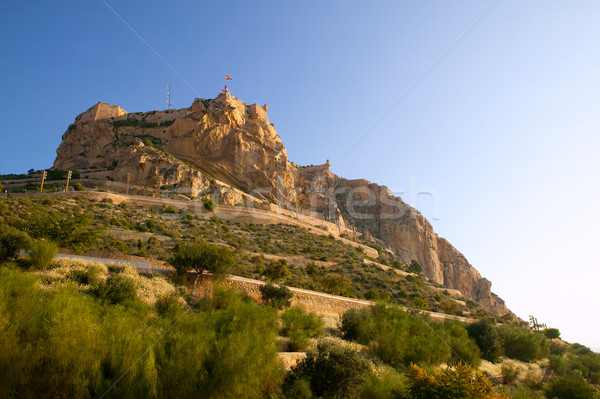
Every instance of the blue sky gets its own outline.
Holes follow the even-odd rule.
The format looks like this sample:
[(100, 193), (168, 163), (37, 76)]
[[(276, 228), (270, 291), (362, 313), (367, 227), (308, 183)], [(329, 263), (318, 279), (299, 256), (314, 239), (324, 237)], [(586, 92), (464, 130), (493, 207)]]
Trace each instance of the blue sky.
[[(415, 204), (433, 224), (437, 232), (453, 243), (492, 284), (493, 288), (522, 319), (535, 314), (540, 321), (559, 328), (567, 340), (580, 342), (600, 351), (600, 319), (596, 317), (599, 276), (596, 249), (599, 241), (600, 109), (600, 3), (592, 1), (488, 1), (274, 2), (182, 2), (136, 1), (106, 1), (167, 63), (163, 63), (102, 1), (58, 1), (46, 3), (24, 1), (5, 3), (0, 20), (0, 41), (3, 55), (0, 67), (2, 152), (0, 158), (0, 174), (51, 167), (61, 136), (75, 116), (99, 101), (117, 104), (130, 112), (165, 108), (166, 84), (173, 83), (173, 106), (188, 107), (196, 96), (213, 98), (229, 73), (232, 93), (248, 103), (269, 103), (269, 116), (286, 145), (290, 160), (302, 165), (332, 161), (332, 171), (347, 178), (365, 178), (387, 186), (410, 202), (416, 187), (435, 192), (435, 201), (423, 194)], [(352, 146), (397, 100), (401, 99), (357, 145)]]

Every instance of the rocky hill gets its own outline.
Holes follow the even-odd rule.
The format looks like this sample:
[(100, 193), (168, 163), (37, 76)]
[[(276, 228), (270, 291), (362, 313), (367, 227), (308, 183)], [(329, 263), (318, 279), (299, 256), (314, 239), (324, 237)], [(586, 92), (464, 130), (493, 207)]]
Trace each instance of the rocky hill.
[(330, 172), (328, 164), (309, 167), (297, 167), (288, 160), (286, 149), (267, 116), (268, 106), (248, 105), (224, 91), (216, 99), (196, 99), (189, 109), (128, 113), (118, 106), (99, 103), (79, 116), (65, 133), (53, 168), (64, 170), (106, 170), (108, 180), (124, 182), (129, 178), (132, 184), (150, 187), (165, 187), (192, 196), (210, 195), (219, 202), (234, 205), (250, 204), (265, 200), (280, 206), (301, 211), (354, 229), (389, 250), (405, 264), (415, 260), (421, 264), (426, 277), (448, 288), (460, 290), (465, 296), (478, 302), (486, 309), (500, 315), (508, 313), (503, 301), (490, 292), (491, 283), (480, 275), (453, 246), (434, 232), (432, 226), (420, 213), (392, 195), (387, 188), (364, 180), (349, 180), (341, 178)]

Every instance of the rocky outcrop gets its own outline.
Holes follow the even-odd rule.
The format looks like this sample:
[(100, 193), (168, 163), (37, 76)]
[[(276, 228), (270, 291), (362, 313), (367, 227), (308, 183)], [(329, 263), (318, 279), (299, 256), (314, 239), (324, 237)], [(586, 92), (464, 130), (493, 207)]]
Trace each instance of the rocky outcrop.
[(297, 180), (301, 186), (299, 197), (307, 206), (312, 204), (331, 217), (335, 217), (336, 212), (341, 212), (343, 218), (361, 231), (366, 232), (390, 246), (396, 255), (405, 265), (416, 259), (422, 266), (424, 275), (445, 287), (461, 291), (466, 297), (477, 301), (486, 309), (500, 315), (510, 312), (502, 300), (491, 293), (491, 283), (480, 275), (478, 271), (470, 265), (466, 258), (447, 241), (436, 234), (431, 225), (420, 213), (403, 202), (401, 198), (393, 196), (387, 187), (378, 185), (365, 180), (349, 180), (340, 178), (329, 171), (327, 164), (315, 167), (299, 168)]
[(107, 177), (124, 183), (129, 175), (132, 184), (151, 187), (163, 186), (196, 196), (211, 193), (222, 203), (233, 204), (243, 202), (244, 196), (252, 195), (251, 200), (264, 199), (293, 208), (297, 204), (330, 221), (337, 222), (342, 230), (347, 222), (366, 236), (372, 237), (389, 246), (395, 255), (406, 264), (416, 259), (422, 266), (424, 275), (448, 288), (460, 290), (466, 297), (478, 301), (484, 308), (501, 315), (509, 312), (502, 300), (491, 293), (491, 283), (480, 275), (453, 246), (434, 232), (432, 226), (420, 213), (403, 202), (401, 198), (393, 196), (387, 188), (364, 180), (346, 180), (331, 173), (329, 161), (321, 166), (297, 167), (288, 161), (286, 149), (267, 116), (267, 106), (246, 104), (224, 91), (215, 100), (196, 99), (190, 108), (129, 114), (120, 107), (99, 103), (79, 116), (63, 136), (53, 167), (64, 170), (106, 170)]
[(129, 173), (133, 183), (146, 186), (171, 185), (195, 195), (200, 193), (213, 182), (222, 182), (216, 186), (230, 186), (272, 200), (291, 199), (295, 196), (292, 166), (288, 161), (285, 147), (268, 119), (265, 108), (258, 105), (246, 105), (228, 93), (223, 93), (213, 100), (196, 99), (191, 107), (179, 110), (128, 114), (119, 107), (100, 103), (76, 118), (65, 134), (57, 152), (54, 168), (65, 170), (96, 168), (108, 169), (110, 178), (123, 181)]

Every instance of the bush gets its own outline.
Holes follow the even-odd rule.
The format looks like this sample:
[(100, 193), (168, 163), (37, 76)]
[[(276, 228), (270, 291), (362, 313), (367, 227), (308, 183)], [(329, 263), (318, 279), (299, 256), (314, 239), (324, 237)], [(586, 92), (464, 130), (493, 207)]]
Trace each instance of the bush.
[(131, 279), (121, 274), (113, 274), (104, 282), (100, 283), (96, 290), (96, 293), (98, 297), (112, 304), (118, 304), (135, 299), (137, 295), (134, 281)]
[(48, 241), (42, 240), (38, 240), (33, 243), (31, 248), (28, 253), (33, 267), (40, 270), (45, 270), (52, 262), (58, 251), (58, 247), (55, 243)]
[(409, 272), (417, 274), (421, 274), (422, 272), (422, 267), (418, 261), (414, 260), (412, 260), (407, 270)]
[(31, 239), (28, 234), (11, 227), (4, 225), (0, 226), (0, 261), (4, 261), (16, 258), (20, 251), (28, 249), (31, 247), (32, 243)]
[(203, 202), (203, 206), (210, 212), (212, 212), (216, 209), (217, 205), (216, 202), (210, 199), (203, 199), (202, 202)]
[(287, 398), (293, 391), (298, 392), (298, 381), (307, 381), (313, 397), (342, 398), (358, 398), (364, 383), (372, 374), (371, 367), (368, 362), (351, 349), (342, 347), (328, 342), (323, 341), (318, 344), (317, 350), (308, 352), (306, 357), (290, 370), (284, 379), (283, 390)]
[(286, 259), (280, 259), (276, 261), (272, 259), (268, 261), (262, 274), (267, 277), (271, 281), (275, 282), (284, 280), (290, 277), (291, 274), (288, 268)]
[(407, 383), (409, 396), (412, 399), (461, 399), (465, 398), (480, 399), (506, 398), (495, 392), (491, 383), (483, 374), (473, 370), (470, 366), (460, 364), (453, 367), (449, 367), (442, 371), (436, 370), (431, 374), (416, 365), (411, 365), (407, 375), (408, 379)]
[(261, 298), (263, 302), (269, 306), (279, 309), (289, 307), (293, 296), (292, 292), (286, 287), (279, 287), (269, 283), (260, 286)]
[(560, 338), (560, 331), (556, 328), (548, 328), (544, 330), (544, 334), (547, 338), (552, 339)]
[(84, 191), (85, 189), (85, 188), (82, 184), (78, 182), (73, 185), (73, 189), (76, 191)]
[(502, 354), (503, 350), (502, 341), (496, 329), (489, 320), (481, 320), (467, 326), (467, 331), (470, 337), (474, 339), (481, 352), (481, 356), (482, 358), (491, 362), (496, 362)]
[(531, 362), (548, 356), (548, 349), (545, 337), (541, 334), (532, 332), (522, 328), (510, 326), (502, 326), (498, 328), (498, 332), (504, 343), (505, 355), (510, 358), (519, 360), (525, 362)]
[(320, 337), (323, 333), (324, 321), (320, 315), (313, 313), (308, 313), (301, 308), (295, 307), (284, 311), (281, 316), (282, 324), (281, 335), (289, 337), (288, 344), (288, 351), (294, 352), (304, 350), (308, 347), (310, 338), (315, 338)]
[(235, 253), (230, 249), (226, 247), (201, 242), (193, 244), (179, 244), (175, 247), (173, 255), (169, 262), (174, 266), (178, 273), (183, 274), (192, 269), (201, 274), (205, 270), (213, 274), (214, 278), (218, 280), (225, 276), (231, 269), (234, 265), (236, 258)]
[(370, 311), (369, 309), (361, 309), (351, 308), (343, 314), (339, 323), (338, 328), (342, 336), (346, 340), (352, 341), (356, 341), (359, 339), (360, 331), (361, 326), (363, 326), (369, 317)]
[(378, 376), (372, 375), (366, 380), (360, 396), (361, 399), (393, 399), (402, 398), (401, 393), (405, 391), (404, 386), (405, 380), (404, 376), (392, 368), (385, 368)]
[(461, 323), (453, 320), (447, 319), (444, 323), (443, 328), (439, 329), (438, 333), (450, 347), (452, 351), (448, 363), (453, 365), (462, 362), (477, 368), (480, 362), (480, 349), (472, 338), (470, 338), (466, 329)]
[(596, 399), (600, 397), (595, 389), (589, 386), (584, 380), (570, 377), (558, 377), (550, 385), (546, 393), (548, 398), (567, 399)]
[(351, 337), (356, 336), (356, 341), (364, 345), (369, 345), (374, 354), (378, 356), (384, 363), (397, 367), (414, 363), (420, 363), (428, 365), (436, 365), (446, 361), (450, 357), (451, 351), (431, 325), (434, 324), (436, 330), (440, 328), (426, 316), (417, 314), (410, 314), (398, 308), (379, 304), (365, 311), (348, 311), (342, 316), (341, 327), (343, 336)]

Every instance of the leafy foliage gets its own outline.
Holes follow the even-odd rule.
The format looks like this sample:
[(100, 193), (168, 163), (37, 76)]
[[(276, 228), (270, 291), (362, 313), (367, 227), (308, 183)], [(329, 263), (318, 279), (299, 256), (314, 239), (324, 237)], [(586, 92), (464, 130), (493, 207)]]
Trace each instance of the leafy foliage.
[(260, 286), (259, 289), (261, 293), (261, 298), (263, 302), (269, 306), (279, 309), (289, 307), (293, 296), (292, 292), (288, 288), (283, 286), (279, 287), (269, 283)]
[(543, 331), (546, 338), (553, 339), (560, 338), (560, 331), (556, 328), (548, 328)]
[(280, 259), (278, 260), (269, 260), (266, 265), (263, 274), (265, 276), (271, 281), (276, 282), (284, 280), (290, 277), (290, 273), (287, 265), (287, 261), (284, 259)]
[(559, 377), (551, 383), (547, 391), (548, 398), (567, 399), (595, 399), (600, 398), (600, 394), (595, 389), (591, 387), (582, 379), (570, 377)]
[(180, 306), (172, 303), (167, 312), (157, 313), (151, 308), (133, 302), (116, 305), (108, 301), (101, 301), (78, 290), (74, 284), (60, 285), (51, 290), (41, 289), (35, 276), (10, 267), (0, 267), (0, 397), (66, 397), (87, 398), (103, 396), (107, 398), (197, 397), (216, 398), (230, 397), (261, 398), (273, 396), (279, 390), (283, 374), (277, 359), (275, 311), (241, 300), (229, 300), (224, 308), (215, 308), (210, 299), (199, 303), (196, 310), (186, 312)]
[(206, 270), (211, 273), (217, 280), (229, 272), (234, 265), (236, 258), (235, 254), (230, 248), (202, 242), (191, 244), (180, 244), (176, 246), (170, 262), (176, 269), (179, 273), (186, 273), (190, 268), (200, 273)]
[(322, 317), (314, 313), (307, 313), (304, 309), (297, 307), (293, 307), (283, 312), (281, 316), (282, 325), (281, 334), (289, 338), (288, 343), (288, 350), (294, 352), (304, 350), (308, 347), (310, 338), (315, 338), (320, 337), (323, 333), (324, 322)]
[(411, 365), (407, 376), (408, 398), (413, 399), (496, 399), (507, 398), (495, 392), (492, 385), (488, 379), (481, 373), (474, 371), (470, 366), (459, 364), (454, 367), (446, 369), (442, 371), (437, 370), (430, 374), (428, 372), (416, 365)]
[(526, 362), (534, 361), (548, 356), (548, 349), (546, 339), (542, 334), (533, 332), (519, 327), (506, 325), (498, 328), (498, 332), (504, 343), (505, 355), (510, 358)]
[(50, 241), (42, 240), (36, 240), (32, 245), (29, 251), (29, 256), (33, 267), (37, 269), (44, 270), (50, 265), (58, 251), (57, 245)]
[(29, 249), (32, 244), (31, 238), (25, 233), (9, 226), (4, 225), (0, 225), (0, 261), (3, 261), (15, 258), (21, 250)]
[(96, 290), (97, 296), (113, 304), (118, 304), (127, 301), (133, 301), (136, 297), (136, 289), (133, 280), (121, 274), (113, 274), (104, 282), (100, 283)]
[(482, 358), (492, 362), (496, 362), (503, 351), (502, 341), (496, 329), (489, 320), (482, 320), (468, 325), (467, 327), (467, 331), (470, 337), (474, 339), (481, 352), (481, 356)]
[(318, 345), (316, 351), (309, 351), (305, 359), (299, 362), (285, 377), (283, 388), (285, 394), (289, 397), (292, 392), (297, 394), (299, 382), (304, 381), (301, 385), (308, 385), (313, 396), (317, 397), (338, 398), (358, 398), (366, 379), (370, 377), (372, 371), (368, 362), (351, 349), (342, 347), (322, 340)]

